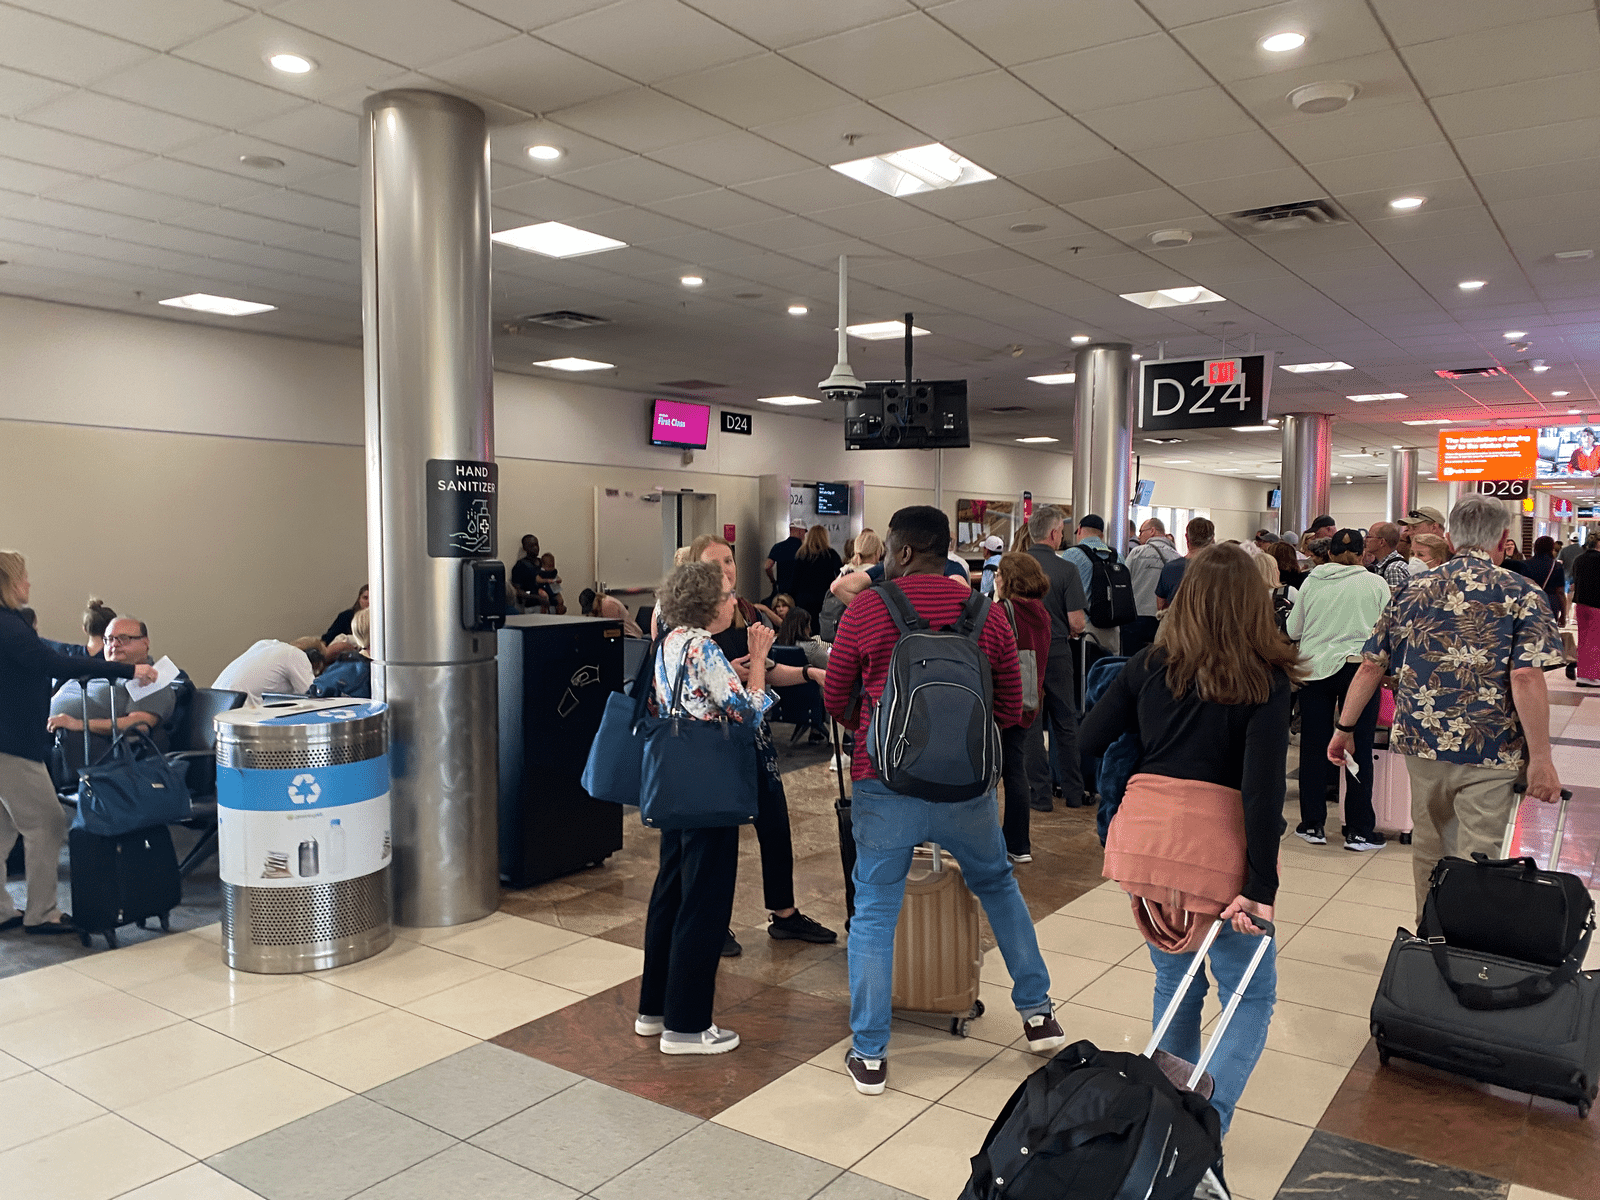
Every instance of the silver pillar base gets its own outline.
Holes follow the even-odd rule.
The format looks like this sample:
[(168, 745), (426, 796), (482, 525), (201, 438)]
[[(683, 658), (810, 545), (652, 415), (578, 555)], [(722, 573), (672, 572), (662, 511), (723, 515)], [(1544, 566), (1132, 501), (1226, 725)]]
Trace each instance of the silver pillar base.
[(391, 943), (394, 936), (389, 915), (389, 868), (351, 880), (289, 888), (258, 888), (223, 884), (222, 955), (227, 967), (255, 973), (288, 974), (347, 965), (375, 955)]
[(498, 720), (497, 663), (490, 659), (429, 666), (383, 663), (381, 684), (391, 713), (390, 746), (395, 921), (409, 927), (444, 927), (480, 920), (499, 907), (498, 816)]

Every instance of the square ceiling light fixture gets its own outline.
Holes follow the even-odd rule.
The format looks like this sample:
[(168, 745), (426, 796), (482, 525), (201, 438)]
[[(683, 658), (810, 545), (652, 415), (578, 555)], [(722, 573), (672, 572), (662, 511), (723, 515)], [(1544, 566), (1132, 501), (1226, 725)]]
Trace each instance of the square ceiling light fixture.
[(757, 402), (777, 406), (794, 406), (813, 405), (822, 403), (821, 399), (794, 395), (778, 396), (757, 398)]
[(1404, 399), (1408, 398), (1407, 394), (1394, 392), (1390, 393), (1381, 393), (1346, 395), (1348, 400), (1360, 403)]
[(160, 300), (161, 305), (198, 311), (217, 315), (236, 316), (252, 315), (274, 310), (277, 306), (202, 293), (196, 293)]
[(531, 364), (535, 366), (571, 372), (577, 372), (614, 369), (614, 364), (574, 357), (564, 357), (550, 360), (539, 361)]
[(832, 169), (892, 196), (899, 197), (991, 180), (997, 177), (939, 143), (925, 145), (832, 165)]
[(1037, 376), (1027, 377), (1029, 381), (1047, 385), (1061, 385), (1075, 382), (1075, 373), (1067, 373), (1048, 374)]
[(1331, 361), (1297, 364), (1282, 364), (1280, 368), (1296, 374), (1351, 370), (1354, 369), (1350, 364), (1340, 361)]
[[(905, 335), (905, 325), (903, 319), (878, 322), (848, 325), (845, 331), (850, 335), (866, 340), (880, 340), (903, 339)], [(929, 331), (913, 325), (911, 331), (913, 337), (929, 335)]]
[(558, 222), (550, 221), (510, 229), (492, 234), (492, 241), (546, 256), (557, 258), (573, 257), (626, 247), (628, 243), (578, 229)]
[(1225, 298), (1203, 287), (1197, 286), (1185, 286), (1138, 293), (1121, 294), (1121, 298), (1147, 309), (1154, 309), (1212, 302), (1226, 302)]

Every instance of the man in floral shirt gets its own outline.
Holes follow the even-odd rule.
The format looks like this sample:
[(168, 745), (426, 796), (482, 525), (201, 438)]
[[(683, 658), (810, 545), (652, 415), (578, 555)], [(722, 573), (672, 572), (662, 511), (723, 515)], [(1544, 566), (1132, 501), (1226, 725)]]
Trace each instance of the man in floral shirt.
[[(1473, 494), (1454, 506), (1448, 525), (1456, 555), (1440, 567), (1404, 584), (1381, 616), (1363, 651), (1364, 661), (1350, 687), (1327, 755), (1340, 764), (1354, 743), (1350, 732), (1385, 673), (1394, 675), (1396, 710), (1390, 748), (1407, 756), (1414, 826), (1412, 860), (1419, 914), (1434, 864), (1445, 855), (1497, 854), (1506, 824), (1516, 802), (1513, 786), (1525, 772), (1530, 797), (1557, 802), (1561, 786), (1552, 762), (1544, 669), (1563, 663), (1562, 643), (1548, 605), (1537, 585), (1498, 566), (1509, 521), (1501, 501)], [(1444, 832), (1453, 819), (1458, 831), (1447, 841)]]

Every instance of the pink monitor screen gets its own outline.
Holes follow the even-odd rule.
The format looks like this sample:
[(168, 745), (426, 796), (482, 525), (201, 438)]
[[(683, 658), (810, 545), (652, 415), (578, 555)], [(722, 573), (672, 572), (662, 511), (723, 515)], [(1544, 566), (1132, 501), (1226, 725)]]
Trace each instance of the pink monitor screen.
[(653, 402), (651, 445), (695, 449), (703, 449), (707, 447), (710, 406), (673, 400), (658, 399)]

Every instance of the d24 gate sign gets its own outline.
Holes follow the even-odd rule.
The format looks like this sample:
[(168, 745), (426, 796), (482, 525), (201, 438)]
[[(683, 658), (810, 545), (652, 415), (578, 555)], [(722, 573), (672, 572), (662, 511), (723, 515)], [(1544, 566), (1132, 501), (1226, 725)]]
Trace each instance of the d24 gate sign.
[(1527, 480), (1535, 477), (1537, 462), (1537, 429), (1492, 429), (1440, 432), (1439, 437), (1438, 464), (1440, 481), (1486, 480), (1491, 481)]
[(1206, 359), (1162, 360), (1141, 363), (1138, 419), (1141, 430), (1155, 431), (1259, 425), (1266, 421), (1270, 384), (1270, 353)]

